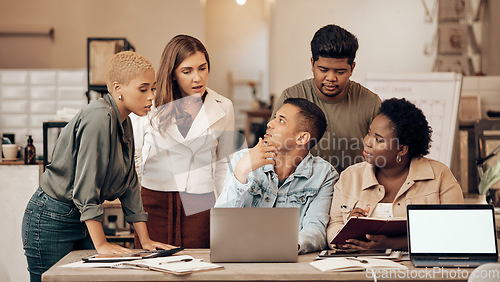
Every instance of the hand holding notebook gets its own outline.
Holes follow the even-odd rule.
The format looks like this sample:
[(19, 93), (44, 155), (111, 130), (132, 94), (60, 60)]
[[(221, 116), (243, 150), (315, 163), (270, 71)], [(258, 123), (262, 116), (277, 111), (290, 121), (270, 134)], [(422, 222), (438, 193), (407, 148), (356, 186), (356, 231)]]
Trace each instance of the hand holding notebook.
[(341, 245), (345, 244), (347, 239), (353, 239), (366, 240), (365, 234), (393, 236), (399, 236), (406, 235), (407, 226), (406, 218), (398, 218), (384, 219), (364, 217), (350, 217), (342, 228), (332, 240), (331, 244)]

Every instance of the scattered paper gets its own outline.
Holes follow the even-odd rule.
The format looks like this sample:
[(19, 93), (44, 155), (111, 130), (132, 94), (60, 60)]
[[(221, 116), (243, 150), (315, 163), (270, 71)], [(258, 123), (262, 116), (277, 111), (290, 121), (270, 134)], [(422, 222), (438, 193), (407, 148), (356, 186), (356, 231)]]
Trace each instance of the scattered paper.
[(365, 257), (341, 257), (337, 258), (329, 258), (321, 260), (314, 261), (310, 263), (311, 266), (321, 271), (360, 271), (368, 269), (407, 269), (407, 267), (403, 265), (393, 261), (385, 259), (377, 259)]

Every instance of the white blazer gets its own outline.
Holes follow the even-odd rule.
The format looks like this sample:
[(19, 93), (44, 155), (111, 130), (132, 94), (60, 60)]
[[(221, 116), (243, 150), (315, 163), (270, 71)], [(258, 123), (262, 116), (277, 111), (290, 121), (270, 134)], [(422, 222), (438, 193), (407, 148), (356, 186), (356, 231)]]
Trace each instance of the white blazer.
[(143, 186), (151, 190), (160, 191), (175, 191), (199, 194), (213, 192), (218, 196), (222, 190), (227, 167), (234, 151), (234, 111), (232, 101), (207, 88), (207, 93), (204, 103), (196, 117), (186, 137), (182, 136), (175, 121), (168, 125), (162, 136), (150, 122), (152, 114), (145, 117), (134, 116), (132, 124), (134, 129), (136, 170)]

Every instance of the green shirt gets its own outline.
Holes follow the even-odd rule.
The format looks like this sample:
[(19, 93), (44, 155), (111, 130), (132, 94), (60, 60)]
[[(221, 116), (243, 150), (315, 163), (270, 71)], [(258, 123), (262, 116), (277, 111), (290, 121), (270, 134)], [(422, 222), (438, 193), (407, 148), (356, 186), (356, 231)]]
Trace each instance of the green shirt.
[(336, 101), (328, 101), (321, 98), (317, 95), (312, 78), (303, 81), (283, 91), (274, 108), (272, 118), (278, 109), (282, 106), (284, 101), (288, 98), (304, 98), (318, 105), (324, 111), (328, 125), (325, 133), (323, 137), (315, 147), (311, 149), (311, 153), (316, 156), (320, 156), (331, 163), (335, 167), (339, 173), (349, 166), (356, 163), (364, 161), (362, 153), (363, 149), (363, 139), (367, 132), (370, 124), (377, 114), (381, 104), (381, 99), (375, 94), (355, 81), (349, 81), (348, 92), (343, 99)]
[(102, 221), (103, 211), (102, 203), (106, 200), (120, 199), (125, 218), (129, 222), (147, 221), (147, 215), (144, 211), (140, 193), (140, 184), (135, 170), (134, 157), (134, 142), (131, 122), (129, 117), (122, 124), (117, 106), (111, 95), (107, 94), (104, 98), (92, 102), (81, 110), (62, 130), (55, 146), (52, 157), (52, 163), (48, 165), (40, 180), (40, 187), (52, 198), (65, 202), (74, 203), (81, 213), (81, 221), (92, 219)]

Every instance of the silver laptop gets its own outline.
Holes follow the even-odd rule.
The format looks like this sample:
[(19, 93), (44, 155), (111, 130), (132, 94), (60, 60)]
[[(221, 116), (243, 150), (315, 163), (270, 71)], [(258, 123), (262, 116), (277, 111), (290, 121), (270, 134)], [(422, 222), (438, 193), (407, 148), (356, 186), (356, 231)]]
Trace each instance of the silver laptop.
[(494, 207), (490, 205), (408, 205), (407, 210), (409, 251), (410, 259), (416, 267), (475, 267), (481, 264), (498, 261), (498, 255), (495, 222)]
[(296, 262), (298, 257), (299, 208), (211, 208), (210, 231), (210, 258), (212, 262)]

